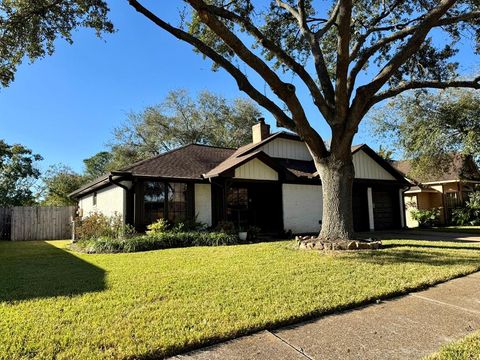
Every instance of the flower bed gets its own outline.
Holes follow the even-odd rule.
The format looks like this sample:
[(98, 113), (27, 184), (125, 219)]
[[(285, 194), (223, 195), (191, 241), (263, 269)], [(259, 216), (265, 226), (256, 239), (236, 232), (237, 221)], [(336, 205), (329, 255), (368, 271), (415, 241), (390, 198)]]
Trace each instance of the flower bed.
[(173, 225), (162, 219), (148, 225), (146, 234), (137, 234), (132, 227), (124, 224), (120, 216), (116, 215), (109, 217), (99, 213), (94, 213), (78, 222), (76, 229), (76, 239), (70, 247), (74, 250), (87, 253), (125, 253), (143, 251), (172, 248), (199, 246), (217, 246), (239, 244), (239, 239), (237, 235), (224, 231), (206, 231), (207, 227), (203, 224), (195, 223), (190, 224), (180, 223)]
[(97, 239), (87, 240), (81, 240), (71, 245), (76, 250), (88, 253), (123, 253), (182, 247), (199, 246), (217, 246), (238, 244), (238, 236), (219, 232), (193, 231), (182, 232), (170, 231), (168, 232), (157, 233), (153, 235), (141, 235), (130, 238), (114, 238), (102, 237)]

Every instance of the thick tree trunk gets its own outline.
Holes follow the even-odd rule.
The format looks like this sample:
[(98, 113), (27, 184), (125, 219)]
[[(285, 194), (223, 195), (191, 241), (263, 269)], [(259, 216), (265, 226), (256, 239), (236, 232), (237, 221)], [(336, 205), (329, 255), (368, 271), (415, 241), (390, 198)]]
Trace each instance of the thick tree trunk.
[(352, 239), (354, 234), (353, 227), (352, 195), (354, 174), (354, 170), (351, 153), (349, 148), (349, 153), (341, 157), (336, 157), (332, 154), (327, 158), (320, 161), (314, 161), (322, 182), (323, 200), (323, 217), (320, 238), (325, 240), (334, 241)]

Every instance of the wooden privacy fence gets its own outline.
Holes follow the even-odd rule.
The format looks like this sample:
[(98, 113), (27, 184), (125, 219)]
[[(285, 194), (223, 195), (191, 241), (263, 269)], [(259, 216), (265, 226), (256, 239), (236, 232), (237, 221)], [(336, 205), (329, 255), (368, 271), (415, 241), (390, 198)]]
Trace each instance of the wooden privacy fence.
[(11, 219), (12, 209), (10, 208), (0, 208), (0, 240), (10, 240), (11, 236)]
[(71, 218), (74, 212), (75, 206), (67, 207), (22, 207), (0, 208), (0, 239), (5, 240), (19, 241), (24, 240), (46, 240), (67, 239), (71, 237)]

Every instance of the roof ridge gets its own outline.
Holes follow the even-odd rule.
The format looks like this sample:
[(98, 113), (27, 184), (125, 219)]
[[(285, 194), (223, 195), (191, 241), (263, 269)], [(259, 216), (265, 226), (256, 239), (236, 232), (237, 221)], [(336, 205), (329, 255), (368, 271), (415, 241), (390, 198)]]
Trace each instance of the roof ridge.
[(192, 145), (205, 147), (214, 148), (229, 150), (238, 150), (238, 148), (230, 147), (219, 146), (206, 144), (196, 143), (192, 143), (188, 145)]
[(131, 168), (142, 164), (148, 161), (150, 161), (164, 156), (178, 151), (186, 148), (196, 144), (186, 144), (188, 145), (183, 145), (177, 148), (169, 150), (160, 154), (150, 157), (146, 159), (140, 160), (129, 165), (129, 166), (122, 168), (116, 171), (125, 171), (131, 169)]

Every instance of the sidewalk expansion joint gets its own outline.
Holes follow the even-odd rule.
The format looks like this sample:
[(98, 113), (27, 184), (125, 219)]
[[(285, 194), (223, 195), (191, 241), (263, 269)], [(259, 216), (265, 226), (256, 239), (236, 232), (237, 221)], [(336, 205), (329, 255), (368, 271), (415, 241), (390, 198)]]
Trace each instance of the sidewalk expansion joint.
[(269, 333), (278, 339), (291, 348), (298, 353), (304, 357), (309, 360), (315, 360), (315, 359), (304, 352), (303, 349), (297, 347), (291, 344), (278, 335), (274, 333), (267, 330)]
[(467, 312), (468, 312), (480, 315), (480, 311), (474, 310), (448, 303), (433, 299), (419, 295), (415, 294), (409, 294), (412, 296), (423, 300), (450, 307)]

